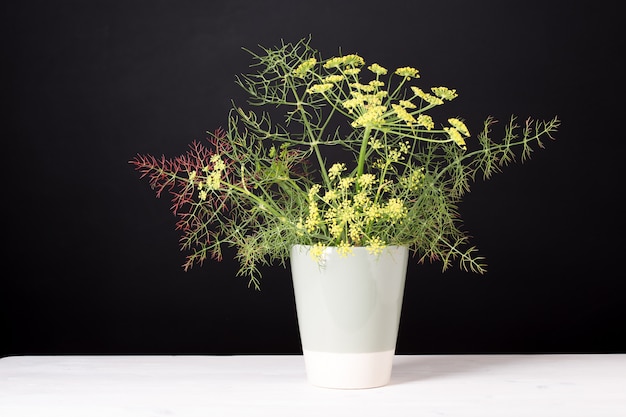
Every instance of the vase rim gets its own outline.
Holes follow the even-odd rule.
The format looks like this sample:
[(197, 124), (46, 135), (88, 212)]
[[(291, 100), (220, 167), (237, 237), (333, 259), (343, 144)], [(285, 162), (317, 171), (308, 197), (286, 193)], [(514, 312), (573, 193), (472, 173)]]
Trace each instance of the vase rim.
[[(292, 246), (298, 246), (311, 247), (316, 245), (300, 244), (292, 244)], [(407, 245), (386, 245), (383, 247), (407, 247)], [(349, 246), (352, 248), (367, 248), (367, 246)], [(336, 247), (340, 247), (336, 245), (325, 245), (325, 247), (332, 247), (330, 248)]]
[[(388, 249), (396, 249), (405, 248), (409, 249), (407, 245), (387, 245), (383, 247), (383, 250)], [(290, 247), (295, 248), (299, 247), (306, 248), (311, 248), (315, 246), (316, 245), (298, 244), (294, 244)], [(357, 250), (357, 251), (369, 249), (368, 248), (367, 246), (351, 246), (350, 248), (353, 250)], [(329, 249), (335, 249), (339, 247), (339, 246), (334, 245), (330, 245), (328, 246), (324, 246), (324, 248)]]

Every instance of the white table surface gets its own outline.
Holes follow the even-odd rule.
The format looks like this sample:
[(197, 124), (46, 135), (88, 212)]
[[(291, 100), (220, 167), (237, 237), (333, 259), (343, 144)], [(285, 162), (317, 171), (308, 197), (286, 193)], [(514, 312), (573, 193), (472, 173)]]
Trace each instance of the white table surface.
[(313, 387), (306, 380), (302, 356), (13, 356), (0, 358), (0, 417), (105, 417), (236, 416), (290, 416), (344, 416), (348, 417), (443, 416), (511, 417), (515, 416), (626, 417), (626, 354), (570, 354), (566, 355), (396, 355), (391, 383), (385, 387), (363, 390), (337, 390)]

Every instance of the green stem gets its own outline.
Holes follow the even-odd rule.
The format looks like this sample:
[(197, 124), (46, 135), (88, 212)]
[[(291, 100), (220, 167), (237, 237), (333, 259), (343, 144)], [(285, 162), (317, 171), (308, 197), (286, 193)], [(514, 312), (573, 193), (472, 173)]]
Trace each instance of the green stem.
[(318, 145), (317, 146), (317, 142), (312, 142), (311, 145), (313, 148), (315, 152), (323, 179), (325, 184), (328, 189), (330, 189), (330, 185), (331, 183), (325, 166), (325, 162), (322, 155)]
[(356, 175), (356, 180), (363, 174), (366, 157), (368, 143), (371, 132), (371, 127), (366, 127), (364, 131), (360, 149)]
[(284, 214), (279, 209), (274, 206), (273, 201), (270, 203), (266, 200), (253, 193), (246, 188), (235, 185), (229, 183), (225, 183), (229, 189), (237, 193), (242, 195), (246, 198), (250, 200), (259, 206), (261, 210), (270, 212), (272, 215), (278, 219), (284, 219)]
[(300, 97), (296, 88), (291, 81), (289, 84), (289, 88), (296, 99), (296, 109), (300, 114), (302, 124), (306, 132), (305, 137), (312, 138), (308, 143), (313, 149), (318, 161), (319, 169), (326, 187), (330, 188), (330, 180), (326, 168), (324, 159), (318, 144), (324, 129), (321, 129), (317, 138), (309, 120), (309, 117), (303, 106), (305, 102), (302, 97)]

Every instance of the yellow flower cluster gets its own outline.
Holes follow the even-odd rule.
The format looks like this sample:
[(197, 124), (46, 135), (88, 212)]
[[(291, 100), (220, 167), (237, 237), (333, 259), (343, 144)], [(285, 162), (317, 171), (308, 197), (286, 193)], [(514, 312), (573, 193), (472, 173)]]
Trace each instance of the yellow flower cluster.
[(315, 66), (317, 62), (316, 58), (311, 58), (302, 62), (293, 72), (294, 76), (298, 78), (305, 78), (305, 77), (310, 70)]
[(312, 246), (310, 252), (310, 256), (317, 262), (321, 259), (323, 255), (326, 248), (320, 241)]
[[(317, 184), (310, 189), (308, 193), (309, 206), (307, 216), (299, 223), (302, 230), (310, 234), (328, 232), (337, 247), (344, 248), (342, 254), (349, 253), (348, 249), (353, 246), (366, 245), (375, 252), (379, 252), (384, 246), (384, 242), (376, 236), (369, 236), (368, 230), (373, 223), (381, 220), (393, 224), (400, 222), (407, 216), (408, 210), (401, 199), (395, 198), (390, 198), (384, 203), (379, 203), (377, 199), (382, 186), (375, 186), (381, 182), (376, 175), (367, 173), (356, 178), (352, 176), (340, 176), (347, 169), (344, 163), (335, 163), (329, 170), (329, 175), (333, 188), (327, 191), (320, 197), (321, 186)], [(316, 249), (312, 255), (319, 255), (320, 251)]]
[(326, 76), (323, 80), (323, 83), (337, 83), (343, 80), (345, 76), (337, 74), (332, 74), (334, 75), (330, 75)]
[(205, 167), (202, 170), (206, 175), (202, 181), (202, 177), (198, 177), (196, 169), (188, 173), (189, 181), (193, 184), (199, 179), (195, 185), (199, 192), (199, 197), (201, 201), (205, 201), (209, 192), (220, 189), (222, 172), (225, 170), (226, 166), (225, 164), (219, 155), (213, 155), (210, 160), (213, 168)]
[(466, 126), (461, 120), (455, 118), (451, 118), (447, 120), (453, 127), (444, 127), (445, 132), (449, 135), (451, 139), (461, 147), (461, 148), (466, 149), (466, 144), (463, 136), (469, 137), (470, 135), (469, 131)]
[(417, 190), (422, 186), (422, 182), (425, 176), (424, 169), (417, 169), (412, 171), (408, 177), (402, 177), (400, 180), (401, 184), (408, 189), (413, 191)]
[(470, 136), (469, 130), (468, 130), (466, 126), (461, 120), (454, 118), (449, 118), (448, 121), (450, 124), (462, 134), (466, 136)]
[[(377, 77), (366, 84), (357, 81), (346, 83), (350, 89), (348, 98), (341, 101), (342, 107), (355, 118), (351, 123), (352, 128), (362, 128), (382, 129), (397, 125), (398, 120), (410, 127), (416, 125), (431, 131), (435, 126), (432, 117), (421, 112), (411, 100), (412, 98), (398, 100), (397, 104), (384, 100), (390, 93), (384, 89), (385, 83), (379, 80), (379, 76), (386, 75), (389, 71), (377, 63), (373, 63), (367, 67)], [(322, 66), (327, 69), (338, 69), (341, 74), (331, 74), (322, 78), (320, 83), (310, 85), (306, 91), (309, 94), (324, 94), (335, 88), (340, 88), (339, 83), (346, 80), (346, 76), (357, 75), (365, 62), (359, 55), (352, 54), (343, 56), (330, 58)], [(431, 88), (432, 94), (424, 91), (418, 87), (412, 85), (413, 98), (418, 97), (427, 103), (428, 107), (442, 105), (445, 100), (452, 100), (457, 97), (456, 90), (441, 86)], [(464, 124), (457, 119), (448, 119), (451, 126), (443, 128), (444, 132), (456, 143), (464, 149), (466, 148), (464, 137), (468, 137), (469, 133)], [(317, 63), (314, 57), (303, 62), (293, 71), (295, 75), (304, 77)], [(393, 73), (408, 80), (420, 77), (418, 70), (412, 67), (399, 67)], [(375, 149), (379, 147), (378, 143), (374, 141), (370, 145)]]
[(368, 143), (371, 148), (375, 150), (380, 149), (381, 149), (385, 146), (384, 145), (380, 140), (381, 139), (374, 138), (370, 138)]
[(419, 88), (411, 85), (411, 89), (415, 95), (421, 98), (428, 103), (432, 105), (439, 105), (443, 104), (443, 100), (441, 98), (437, 97), (425, 92)]
[(383, 250), (386, 246), (386, 244), (384, 241), (377, 237), (373, 237), (368, 241), (367, 250), (371, 253), (375, 255), (377, 255), (381, 254)]
[(316, 84), (307, 89), (307, 93), (312, 94), (321, 93), (319, 94), (324, 93), (329, 90), (333, 88), (334, 84), (332, 83), (323, 83), (321, 84)]
[[(367, 84), (363, 84), (356, 82), (349, 84), (352, 89), (368, 93), (375, 91), (376, 87), (376, 86), (371, 83)], [(353, 94), (359, 94), (355, 92), (354, 92)]]
[(331, 58), (324, 64), (324, 68), (328, 69), (332, 68), (351, 67), (359, 67), (364, 65), (365, 63), (364, 59), (358, 55), (354, 54), (350, 54), (344, 56)]
[(331, 167), (328, 172), (329, 176), (330, 179), (333, 180), (339, 177), (342, 172), (346, 170), (346, 167), (344, 163), (336, 163), (331, 166)]
[(449, 101), (457, 97), (456, 90), (452, 89), (448, 89), (447, 87), (433, 87), (431, 89), (435, 95), (445, 100)]
[(412, 78), (419, 78), (419, 71), (416, 69), (412, 67), (404, 67), (396, 69), (395, 74), (404, 77), (409, 80)]
[(464, 139), (460, 132), (457, 129), (448, 127), (444, 127), (444, 130), (454, 142), (458, 144), (461, 148), (466, 149), (466, 144)]
[[(369, 81), (366, 85), (358, 81), (348, 83), (350, 96), (341, 102), (342, 107), (347, 110), (348, 114), (353, 114), (354, 120), (350, 123), (353, 128), (361, 127), (379, 129), (397, 123), (398, 119), (410, 127), (415, 125), (420, 126), (428, 130), (433, 130), (435, 125), (431, 116), (422, 113), (410, 99), (399, 99), (397, 104), (383, 101), (390, 93), (383, 89), (386, 84), (377, 77), (387, 74), (388, 70), (375, 62), (367, 67), (370, 71), (376, 75), (376, 79)], [(322, 65), (327, 69), (338, 69), (342, 73), (328, 75), (322, 78), (320, 83), (310, 85), (306, 92), (310, 94), (324, 94), (334, 88), (348, 76), (358, 74), (361, 66), (365, 65), (364, 59), (355, 54), (331, 58)], [(414, 96), (422, 99), (431, 106), (444, 104), (444, 100), (451, 100), (457, 97), (456, 90), (441, 86), (431, 88), (433, 94), (428, 93), (417, 87), (411, 86)], [(466, 131), (451, 122), (453, 128), (444, 129), (452, 139), (461, 146), (465, 146), (463, 136), (469, 135)], [(420, 77), (418, 70), (412, 67), (401, 67), (396, 69), (394, 73), (408, 80)], [(300, 74), (306, 73), (317, 63), (312, 57), (305, 61), (296, 68), (295, 73)], [(391, 115), (396, 115), (393, 119), (387, 120)]]
[(338, 247), (337, 250), (339, 255), (343, 257), (346, 257), (352, 253), (352, 246), (346, 242), (341, 242)]
[(423, 126), (428, 130), (430, 130), (434, 128), (434, 122), (431, 116), (423, 114), (422, 114), (418, 116), (417, 123), (422, 126)]
[(392, 104), (392, 109), (393, 107), (394, 112), (398, 118), (406, 122), (407, 125), (411, 126), (412, 124), (417, 122), (417, 120), (402, 106), (398, 104)]
[(388, 71), (387, 70), (387, 69), (383, 67), (376, 63), (372, 64), (367, 68), (376, 75), (386, 75)]
[(390, 198), (385, 208), (385, 213), (392, 221), (394, 223), (403, 219), (407, 214), (407, 209), (404, 205), (403, 201), (397, 198)]
[(309, 206), (308, 215), (304, 224), (304, 227), (308, 233), (313, 233), (318, 227), (321, 220), (317, 203), (316, 197), (321, 187), (319, 185), (315, 185), (308, 191), (308, 196)]
[(355, 119), (350, 125), (355, 128), (368, 126), (373, 127), (381, 127), (385, 121), (384, 114), (388, 108), (383, 105), (370, 105), (366, 108), (365, 112)]

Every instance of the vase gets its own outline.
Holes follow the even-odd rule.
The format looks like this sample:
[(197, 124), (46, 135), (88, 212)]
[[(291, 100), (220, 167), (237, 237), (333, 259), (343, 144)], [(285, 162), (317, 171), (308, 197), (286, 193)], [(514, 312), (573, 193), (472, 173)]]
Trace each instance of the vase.
[(290, 258), (297, 317), (307, 379), (313, 385), (326, 388), (353, 389), (373, 388), (386, 385), (390, 382), (400, 319), (408, 259), (408, 248), (400, 246), (388, 246), (379, 254), (373, 254), (364, 247), (354, 247), (351, 254), (340, 254), (335, 247), (325, 248), (321, 256), (315, 259), (310, 254), (311, 246), (293, 245)]

